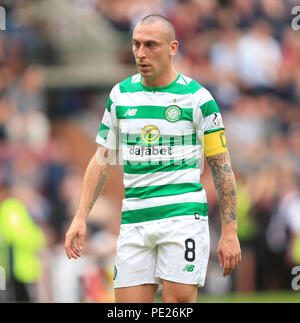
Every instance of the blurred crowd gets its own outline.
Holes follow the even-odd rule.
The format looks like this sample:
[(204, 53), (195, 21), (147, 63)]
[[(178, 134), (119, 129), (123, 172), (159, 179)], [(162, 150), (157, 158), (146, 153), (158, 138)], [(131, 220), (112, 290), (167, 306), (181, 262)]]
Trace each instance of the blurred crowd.
[[(211, 236), (211, 257), (204, 292), (219, 293), (231, 291), (248, 292), (273, 289), (291, 289), (291, 268), (300, 261), (300, 32), (291, 28), (291, 8), (300, 4), (295, 0), (81, 0), (72, 0), (73, 5), (80, 10), (92, 10), (128, 39), (136, 22), (148, 13), (159, 13), (167, 16), (174, 25), (179, 43), (179, 51), (175, 59), (176, 68), (182, 73), (193, 78), (210, 91), (218, 103), (224, 119), (228, 144), (239, 192), (238, 210), (239, 236), (243, 253), (243, 262), (231, 277), (220, 281), (220, 270), (217, 266), (216, 250), (220, 231), (220, 222), (215, 191), (208, 166), (201, 178), (208, 196)], [(120, 212), (117, 200), (122, 198), (119, 190), (114, 195), (104, 194), (97, 202), (89, 218), (85, 257), (76, 261), (68, 261), (63, 252), (64, 235), (78, 203), (83, 173), (87, 162), (96, 148), (90, 136), (81, 135), (73, 120), (101, 120), (109, 90), (95, 89), (86, 93), (79, 89), (67, 89), (56, 110), (52, 105), (57, 93), (46, 88), (44, 67), (60, 64), (60, 58), (47, 34), (47, 25), (26, 19), (25, 1), (1, 1), (7, 10), (7, 30), (0, 33), (0, 265), (7, 269), (7, 293), (0, 292), (0, 299), (24, 301), (112, 301), (113, 258), (117, 239)], [(134, 63), (129, 41), (128, 46), (120, 48), (118, 55), (119, 62), (129, 66)], [(102, 95), (96, 109), (94, 99), (99, 91)], [(27, 275), (17, 269), (28, 264)]]

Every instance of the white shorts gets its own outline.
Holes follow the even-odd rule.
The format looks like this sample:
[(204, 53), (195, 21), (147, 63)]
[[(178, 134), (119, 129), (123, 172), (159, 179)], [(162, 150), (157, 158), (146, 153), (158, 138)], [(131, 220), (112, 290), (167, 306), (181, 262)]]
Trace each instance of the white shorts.
[(136, 224), (121, 224), (120, 233), (118, 240), (115, 265), (114, 286), (116, 288), (132, 286), (144, 284), (161, 284), (162, 280), (166, 280), (186, 284), (204, 286), (205, 278), (209, 255), (209, 250), (210, 246), (208, 222), (207, 218), (196, 219), (194, 216), (179, 216), (177, 217)]

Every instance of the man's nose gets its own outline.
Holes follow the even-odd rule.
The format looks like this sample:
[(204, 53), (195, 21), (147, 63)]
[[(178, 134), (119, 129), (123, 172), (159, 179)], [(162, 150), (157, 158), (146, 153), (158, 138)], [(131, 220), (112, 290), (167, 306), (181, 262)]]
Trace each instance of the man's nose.
[(140, 45), (137, 51), (137, 58), (141, 59), (146, 57), (145, 52), (145, 47), (142, 45)]

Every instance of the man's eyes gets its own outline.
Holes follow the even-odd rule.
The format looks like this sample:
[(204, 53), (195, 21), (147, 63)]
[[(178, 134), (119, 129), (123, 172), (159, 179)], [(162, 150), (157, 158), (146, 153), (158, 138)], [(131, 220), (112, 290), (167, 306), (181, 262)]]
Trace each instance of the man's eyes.
[[(145, 45), (145, 47), (151, 47), (156, 46), (159, 44), (152, 42), (147, 42), (143, 45)], [(136, 47), (139, 47), (140, 45), (140, 43), (135, 42), (132, 44)]]
[(153, 42), (152, 42), (149, 42), (145, 43), (146, 48), (147, 47), (155, 46), (158, 44)]

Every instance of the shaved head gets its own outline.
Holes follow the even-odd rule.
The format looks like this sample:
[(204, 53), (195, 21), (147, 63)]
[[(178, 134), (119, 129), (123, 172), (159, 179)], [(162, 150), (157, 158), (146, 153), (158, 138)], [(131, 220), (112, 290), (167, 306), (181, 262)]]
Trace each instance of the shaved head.
[(172, 42), (173, 41), (176, 39), (175, 36), (175, 30), (173, 24), (164, 16), (157, 14), (153, 14), (146, 16), (139, 21), (138, 25), (144, 25), (156, 23), (158, 22), (163, 24), (165, 27), (168, 40)]
[(165, 17), (157, 14), (153, 14), (145, 17), (138, 22), (133, 32), (132, 43), (133, 47), (132, 48), (138, 70), (142, 77), (144, 85), (153, 86), (161, 86), (169, 84), (176, 79), (178, 74), (174, 68), (172, 60), (178, 49), (178, 43), (175, 39), (175, 33), (174, 28), (170, 21)]

